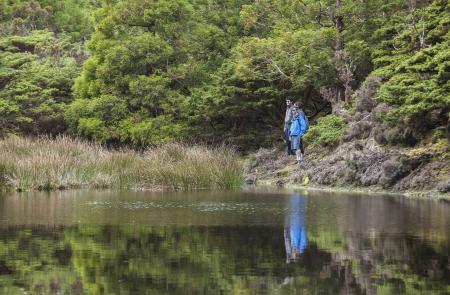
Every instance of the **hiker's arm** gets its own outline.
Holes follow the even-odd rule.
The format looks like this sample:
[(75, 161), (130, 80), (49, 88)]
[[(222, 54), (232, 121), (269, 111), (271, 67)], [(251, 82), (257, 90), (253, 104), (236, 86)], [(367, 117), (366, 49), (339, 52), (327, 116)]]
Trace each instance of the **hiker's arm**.
[(303, 116), (299, 116), (300, 130), (300, 136), (303, 136), (306, 132), (306, 122)]

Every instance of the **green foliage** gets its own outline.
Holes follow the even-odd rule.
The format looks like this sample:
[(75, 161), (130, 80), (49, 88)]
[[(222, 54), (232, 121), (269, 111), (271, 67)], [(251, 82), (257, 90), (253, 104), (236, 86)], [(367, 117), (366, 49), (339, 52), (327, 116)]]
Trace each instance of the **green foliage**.
[(72, 99), (71, 87), (73, 80), (79, 73), (78, 67), (74, 58), (70, 56), (70, 45), (56, 39), (53, 33), (46, 31), (34, 31), (28, 36), (12, 36), (0, 39), (0, 119), (1, 124), (0, 134), (15, 132), (32, 135), (41, 133), (56, 134), (64, 131), (66, 126), (63, 116), (65, 107)]
[[(339, 8), (335, 1), (235, 0), (113, 0), (31, 0), (1, 1), (0, 7), (0, 134), (11, 133), (31, 134), (68, 132), (97, 142), (117, 145), (128, 144), (139, 147), (189, 139), (213, 143), (227, 141), (245, 150), (271, 144), (282, 138), (282, 123), (285, 109), (284, 98), (291, 97), (303, 101), (307, 115), (313, 119), (329, 114), (342, 89), (351, 95), (370, 75), (384, 79), (376, 98), (390, 106), (390, 112), (379, 115), (385, 123), (420, 132), (416, 139), (424, 138), (429, 130), (447, 125), (450, 101), (449, 18), (448, 0), (406, 2), (402, 0), (341, 1)], [(342, 40), (344, 45), (344, 52), (336, 52), (336, 44)], [(336, 28), (337, 20), (342, 20), (343, 28)], [(85, 48), (86, 40), (89, 52)]]
[(75, 83), (74, 92), (77, 99), (66, 112), (66, 119), (73, 133), (89, 137), (99, 142), (115, 142), (130, 143), (140, 146), (165, 143), (181, 138), (186, 135), (187, 115), (183, 106), (192, 89), (209, 79), (209, 72), (220, 64), (234, 38), (225, 35), (225, 30), (235, 30), (236, 20), (227, 20), (222, 24), (223, 18), (212, 11), (207, 12), (212, 21), (207, 21), (201, 13), (205, 13), (207, 7), (231, 5), (229, 9), (237, 9), (239, 1), (230, 5), (225, 2), (201, 1), (193, 3), (183, 0), (173, 1), (119, 1), (105, 5), (94, 15), (97, 28), (89, 44), (92, 55), (85, 65), (82, 73)]
[[(232, 50), (229, 58), (224, 62), (212, 81), (206, 85), (193, 91), (187, 103), (191, 132), (208, 141), (214, 141), (217, 137), (226, 139), (246, 149), (269, 145), (282, 138), (281, 132), (284, 113), (284, 98), (290, 97), (303, 102), (310, 117), (323, 116), (331, 111), (330, 103), (321, 94), (321, 87), (335, 88), (344, 86), (336, 69), (335, 45), (338, 37), (344, 38), (346, 56), (348, 56), (349, 86), (356, 89), (373, 69), (372, 51), (377, 41), (370, 36), (396, 11), (405, 9), (402, 1), (390, 1), (390, 6), (385, 8), (386, 1), (343, 1), (340, 11), (336, 11), (335, 1), (275, 1), (261, 0), (242, 6), (240, 13), (240, 20), (244, 35)], [(338, 13), (343, 17), (345, 25), (343, 33), (339, 37), (335, 27), (335, 18)]]
[(86, 53), (82, 42), (89, 36), (93, 26), (90, 19), (91, 11), (95, 6), (95, 1), (84, 0), (80, 1), (70, 0), (53, 1), (45, 0), (29, 1), (19, 0), (17, 1), (0, 1), (0, 123), (0, 135), (7, 133), (17, 133), (29, 135), (44, 134), (57, 134), (65, 131), (66, 125), (64, 114), (67, 104), (72, 101), (72, 87), (74, 79), (79, 75), (79, 66), (85, 58)]
[(100, 1), (92, 0), (60, 0), (56, 1), (50, 0), (39, 0), (42, 6), (47, 7), (51, 13), (51, 21), (50, 28), (56, 33), (67, 33), (74, 42), (79, 41), (84, 41), (88, 39), (93, 30), (92, 13), (97, 8), (100, 6)]
[(83, 41), (88, 38), (92, 30), (91, 11), (101, 2), (88, 0), (60, 0), (56, 1), (50, 0), (36, 0), (28, 1), (24, 0), (8, 1), (4, 0), (0, 2), (0, 15), (1, 19), (0, 24), (0, 35), (6, 34), (27, 35), (36, 30), (42, 30), (46, 29), (55, 33), (67, 33), (70, 37), (72, 42)]
[(315, 125), (312, 125), (309, 129), (308, 133), (304, 136), (304, 140), (307, 145), (314, 146), (320, 146), (333, 147), (339, 144), (340, 141), (346, 130), (347, 124), (343, 118), (339, 116), (335, 115), (328, 115), (318, 119)]
[[(381, 87), (378, 94), (378, 100), (396, 107), (382, 117), (392, 124), (402, 123), (415, 129), (420, 125), (426, 125), (424, 130), (416, 130), (425, 132), (445, 123), (445, 116), (450, 104), (450, 37), (448, 29), (450, 22), (450, 14), (447, 0), (442, 1), (435, 1), (427, 8), (412, 12), (406, 16), (408, 22), (404, 24), (404, 19), (398, 16), (392, 22), (391, 26), (398, 25), (396, 36), (389, 26), (380, 29), (377, 34), (383, 37), (381, 42), (383, 46), (376, 49), (374, 61), (378, 68), (371, 75), (380, 76), (387, 80)], [(432, 122), (425, 119), (433, 111), (441, 112), (442, 116)]]
[[(323, 29), (318, 32), (310, 30), (299, 30), (295, 32), (281, 33), (277, 36), (266, 38), (246, 37), (233, 50), (230, 59), (225, 61), (217, 75), (214, 83), (191, 95), (190, 116), (198, 126), (201, 122), (210, 122), (211, 129), (205, 130), (202, 124), (202, 135), (213, 137), (220, 134), (240, 146), (255, 147), (270, 142), (279, 137), (279, 130), (283, 120), (283, 98), (289, 95), (295, 95), (297, 99), (302, 99), (308, 106), (313, 105), (315, 101), (320, 100), (319, 87), (329, 83), (333, 83), (334, 69), (331, 59), (333, 55), (331, 48), (333, 37), (333, 30)], [(196, 133), (201, 132), (194, 129)]]

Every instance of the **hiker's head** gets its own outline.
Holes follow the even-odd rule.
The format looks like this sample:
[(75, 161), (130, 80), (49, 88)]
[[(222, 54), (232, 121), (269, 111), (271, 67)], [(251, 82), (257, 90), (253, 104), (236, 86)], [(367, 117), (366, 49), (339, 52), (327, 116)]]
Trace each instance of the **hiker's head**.
[(303, 109), (303, 103), (300, 101), (296, 101), (298, 102), (294, 102), (296, 103), (294, 104), (296, 108), (301, 109)]
[(292, 104), (292, 100), (289, 98), (286, 99), (286, 104), (287, 106), (291, 106)]
[(294, 106), (292, 110), (293, 114), (296, 115), (299, 113), (299, 108), (295, 106)]

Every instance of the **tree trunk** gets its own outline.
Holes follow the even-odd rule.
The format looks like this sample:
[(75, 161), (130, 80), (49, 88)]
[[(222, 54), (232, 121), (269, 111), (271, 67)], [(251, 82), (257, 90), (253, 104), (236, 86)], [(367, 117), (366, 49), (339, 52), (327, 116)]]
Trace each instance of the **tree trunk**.
[(338, 36), (335, 50), (338, 51), (340, 51), (344, 49), (344, 41), (342, 35), (342, 33), (344, 29), (344, 24), (343, 17), (341, 14), (341, 0), (336, 0), (335, 8), (336, 10), (335, 20), (337, 32), (338, 32)]
[[(344, 49), (344, 42), (343, 38), (342, 33), (344, 29), (344, 24), (343, 17), (341, 13), (341, 0), (336, 0), (335, 7), (335, 21), (337, 33), (337, 38), (335, 48), (335, 52), (336, 64), (341, 66), (344, 64), (344, 60), (342, 60), (342, 52)], [(344, 91), (345, 91), (343, 87), (337, 86), (336, 92), (337, 96), (337, 100), (338, 102), (344, 100), (345, 100), (345, 95)]]

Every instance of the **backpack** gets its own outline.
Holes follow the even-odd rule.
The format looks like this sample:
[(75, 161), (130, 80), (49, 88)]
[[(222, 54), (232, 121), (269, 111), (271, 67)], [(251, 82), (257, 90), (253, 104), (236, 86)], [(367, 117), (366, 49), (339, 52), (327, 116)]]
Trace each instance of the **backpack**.
[(301, 115), (302, 115), (306, 126), (305, 127), (305, 134), (306, 134), (309, 128), (309, 122), (305, 113), (303, 112), (305, 111), (301, 111)]

